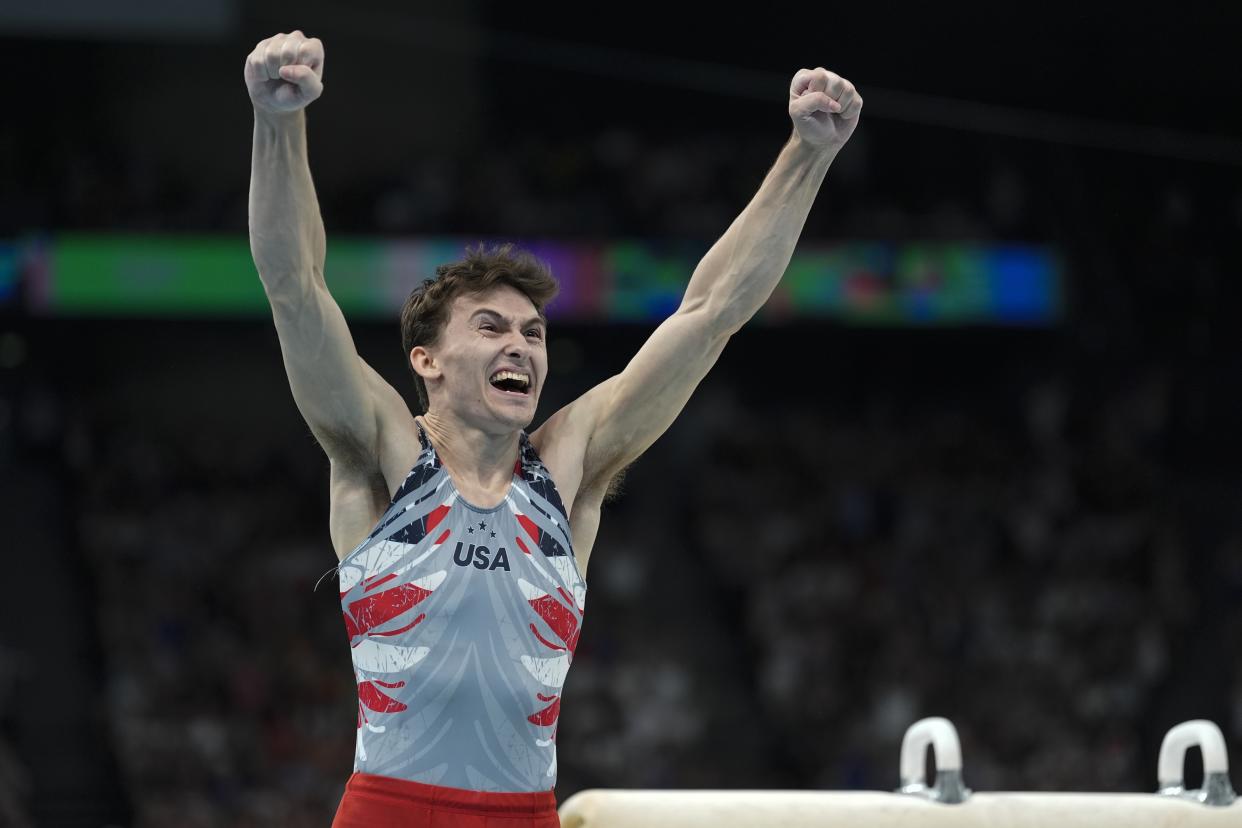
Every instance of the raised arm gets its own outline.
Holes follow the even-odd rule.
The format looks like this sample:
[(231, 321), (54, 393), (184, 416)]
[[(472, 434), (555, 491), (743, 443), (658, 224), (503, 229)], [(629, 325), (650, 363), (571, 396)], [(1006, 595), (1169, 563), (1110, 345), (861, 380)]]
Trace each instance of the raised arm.
[(863, 101), (851, 83), (835, 74), (819, 68), (800, 70), (791, 81), (788, 110), (795, 129), (753, 199), (696, 266), (679, 309), (660, 325), (623, 371), (593, 389), (558, 415), (588, 435), (583, 464), (583, 486), (599, 485), (637, 457), (667, 429), (724, 348), (727, 341), (768, 299), (789, 263), (813, 201), (831, 163), (856, 126)]
[(255, 121), (249, 206), (249, 224), (252, 255), (271, 306), (290, 386), (297, 406), (321, 445), (334, 461), (375, 462), (378, 447), (378, 414), (396, 393), (360, 359), (343, 316), (324, 283), (325, 233), (308, 164), (305, 107), (321, 95), (324, 52), (322, 43), (297, 31), (262, 40), (247, 58), (244, 75), (254, 106)]

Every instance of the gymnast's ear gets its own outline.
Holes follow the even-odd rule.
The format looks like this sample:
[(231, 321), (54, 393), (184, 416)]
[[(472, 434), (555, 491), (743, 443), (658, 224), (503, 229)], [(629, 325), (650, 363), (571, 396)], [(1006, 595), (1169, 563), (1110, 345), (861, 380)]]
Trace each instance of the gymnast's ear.
[(412, 348), (409, 354), (410, 366), (415, 373), (425, 380), (439, 378), (442, 374), (439, 364), (425, 346), (420, 345)]

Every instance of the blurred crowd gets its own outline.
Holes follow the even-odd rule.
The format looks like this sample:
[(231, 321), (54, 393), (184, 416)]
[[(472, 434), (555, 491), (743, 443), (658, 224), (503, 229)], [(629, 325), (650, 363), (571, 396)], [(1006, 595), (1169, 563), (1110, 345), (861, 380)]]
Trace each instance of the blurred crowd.
[(327, 825), (352, 749), (353, 686), (348, 666), (339, 661), (342, 623), (328, 600), (333, 589), (313, 593), (315, 567), (333, 560), (322, 539), (303, 527), (323, 523), (313, 512), (326, 498), (276, 458), (239, 445), (225, 455), (183, 452), (177, 446), (125, 433), (99, 443), (85, 497), (90, 506), (83, 512), (84, 551), (93, 568), (99, 595), (99, 630), (107, 661), (105, 694), (112, 737), (142, 825)]
[[(947, 715), (961, 729), (969, 784), (980, 790), (1152, 790), (1156, 747), (1172, 716), (1191, 711), (1170, 695), (1203, 684), (1195, 703), (1231, 698), (1232, 713), (1219, 721), (1233, 743), (1242, 738), (1242, 670), (1225, 658), (1228, 684), (1184, 642), (1194, 639), (1221, 652), (1242, 634), (1242, 532), (1221, 535), (1209, 548), (1194, 549), (1176, 477), (1162, 458), (1173, 406), (1167, 376), (1152, 370), (1105, 394), (1046, 380), (973, 400), (953, 391), (863, 389), (854, 400), (803, 392), (783, 401), (750, 400), (736, 374), (711, 379), (672, 432), (629, 472), (621, 499), (607, 508), (590, 568), (587, 623), (566, 691), (558, 735), (560, 799), (584, 787), (731, 787), (894, 788), (901, 733), (922, 715)], [(109, 734), (137, 826), (327, 825), (351, 768), (357, 699), (334, 579), (322, 577), (334, 562), (326, 533), (326, 465), (309, 439), (277, 439), (257, 429), (250, 438), (143, 431), (83, 412), (69, 465), (79, 478), (78, 535), (93, 584)]]
[[(984, 790), (1141, 790), (1154, 784), (1154, 741), (1171, 725), (1163, 695), (1173, 683), (1212, 681), (1217, 667), (1193, 663), (1183, 642), (1194, 636), (1242, 633), (1242, 613), (1235, 602), (1222, 619), (1197, 590), (1200, 578), (1166, 470), (1140, 449), (1167, 409), (1167, 387), (1154, 382), (1110, 401), (1073, 431), (1065, 427), (1069, 390), (1053, 384), (1028, 389), (1027, 423), (1007, 422), (993, 411), (942, 400), (873, 410), (864, 416), (826, 417), (804, 409), (772, 412), (752, 430), (753, 413), (736, 404), (693, 494), (697, 545), (716, 568), (722, 589), (741, 603), (742, 632), (754, 655), (755, 700), (805, 783), (818, 787), (890, 787), (895, 750), (908, 724), (933, 712), (956, 721), (964, 741), (968, 784)], [(1239, 570), (1227, 547), (1208, 550), (1201, 565), (1240, 594)], [(1242, 733), (1236, 710), (1228, 726), (1235, 741)], [(1234, 673), (1233, 695), (1242, 700), (1242, 674)]]
[[(581, 238), (642, 237), (711, 240), (721, 235), (756, 190), (789, 134), (778, 120), (765, 129), (737, 125), (726, 132), (652, 130), (650, 126), (620, 125), (598, 130), (527, 127), (518, 135), (481, 135), (474, 143), (418, 154), (392, 169), (374, 170), (363, 156), (326, 156), (312, 119), (308, 127), (313, 171), (328, 233), (344, 233)], [(239, 162), (233, 175), (204, 180), (201, 172), (164, 163), (142, 146), (111, 143), (106, 133), (86, 136), (62, 129), (45, 133), (0, 124), (0, 168), (8, 185), (0, 190), (0, 235), (52, 229), (64, 231), (105, 229), (120, 232), (246, 232), (249, 133), (240, 133), (232, 150)], [(937, 152), (936, 144), (889, 148), (890, 135), (861, 129), (832, 168), (829, 198), (809, 218), (808, 231), (814, 237), (901, 239), (1042, 239), (1057, 216), (1047, 211), (1047, 195), (1027, 163), (1036, 159), (999, 151), (981, 136), (970, 139), (973, 158), (948, 181), (927, 167)], [(951, 156), (963, 151), (950, 141), (942, 150)], [(876, 154), (890, 162), (873, 169)]]

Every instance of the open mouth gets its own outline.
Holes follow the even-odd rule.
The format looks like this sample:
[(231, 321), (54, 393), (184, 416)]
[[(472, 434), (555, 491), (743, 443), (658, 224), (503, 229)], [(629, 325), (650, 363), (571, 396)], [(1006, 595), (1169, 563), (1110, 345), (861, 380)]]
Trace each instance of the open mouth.
[(501, 370), (492, 375), (489, 381), (492, 386), (505, 393), (523, 396), (529, 394), (530, 378), (528, 374), (506, 370)]

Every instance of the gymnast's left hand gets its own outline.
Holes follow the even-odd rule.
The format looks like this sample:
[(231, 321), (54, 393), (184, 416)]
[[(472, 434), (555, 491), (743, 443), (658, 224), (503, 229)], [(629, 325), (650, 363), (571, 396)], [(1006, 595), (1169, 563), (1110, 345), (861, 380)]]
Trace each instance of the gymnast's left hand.
[(838, 75), (821, 67), (813, 69), (800, 69), (793, 78), (790, 86), (789, 113), (798, 138), (807, 145), (833, 152), (840, 149), (848, 140), (858, 123), (863, 101), (852, 83)]

